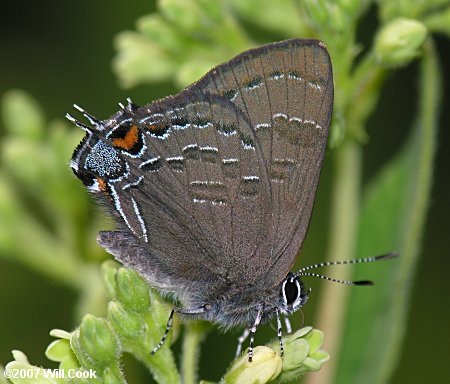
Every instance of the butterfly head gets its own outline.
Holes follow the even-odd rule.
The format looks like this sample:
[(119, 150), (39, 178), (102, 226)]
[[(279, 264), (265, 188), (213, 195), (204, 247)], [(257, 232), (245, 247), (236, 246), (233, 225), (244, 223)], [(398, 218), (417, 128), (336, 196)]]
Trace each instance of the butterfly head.
[(279, 307), (280, 311), (284, 314), (289, 315), (301, 308), (307, 302), (309, 295), (309, 290), (306, 290), (302, 281), (298, 275), (291, 272), (287, 276), (283, 281), (281, 285)]
[(127, 176), (129, 172), (129, 157), (138, 157), (144, 149), (144, 142), (143, 137), (134, 121), (135, 113), (139, 107), (128, 98), (128, 105), (119, 104), (121, 109), (109, 119), (101, 121), (77, 105), (73, 105), (84, 117), (89, 123), (84, 123), (67, 114), (67, 119), (85, 131), (86, 135), (74, 151), (71, 162), (71, 167), (74, 173), (85, 185), (91, 192), (96, 193), (101, 192), (107, 196), (111, 196), (111, 184)]

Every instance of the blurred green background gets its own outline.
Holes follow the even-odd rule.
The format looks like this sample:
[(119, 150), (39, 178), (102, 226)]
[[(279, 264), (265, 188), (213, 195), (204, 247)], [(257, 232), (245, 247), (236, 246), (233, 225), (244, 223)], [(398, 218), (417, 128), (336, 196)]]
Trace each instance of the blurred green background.
[[(78, 103), (100, 119), (106, 118), (117, 110), (117, 102), (122, 102), (129, 96), (140, 105), (177, 91), (172, 82), (159, 82), (124, 90), (111, 70), (111, 62), (115, 54), (113, 39), (121, 31), (134, 29), (136, 19), (155, 10), (153, 1), (114, 2), (99, 0), (93, 2), (81, 0), (77, 2), (10, 2), (0, 15), (0, 96), (12, 89), (23, 89), (37, 100), (48, 120), (63, 119), (66, 112), (72, 112), (72, 103)], [(419, 264), (414, 278), (406, 334), (400, 360), (391, 383), (443, 382), (450, 377), (448, 358), (450, 312), (448, 303), (450, 259), (446, 237), (448, 233), (450, 182), (450, 87), (450, 43), (448, 38), (437, 35), (435, 39), (443, 73), (443, 104), (441, 112), (434, 182)], [(53, 327), (70, 330), (79, 324), (79, 313), (73, 308), (79, 303), (76, 291), (17, 262), (11, 254), (0, 254), (0, 365), (12, 360), (11, 349), (19, 349), (25, 352), (33, 364), (52, 367), (43, 352), (52, 339), (48, 333)], [(367, 181), (393, 156), (407, 135), (417, 107), (418, 63), (414, 62), (405, 67), (391, 72), (375, 113), (368, 122), (367, 129), (370, 139), (364, 149), (363, 178)], [(329, 187), (333, 169), (329, 155), (325, 163), (310, 231), (300, 263), (305, 265), (322, 260), (325, 249), (323, 238), (328, 236)], [(207, 338), (202, 351), (203, 356), (218, 356), (201, 365), (201, 377), (218, 379), (234, 353), (236, 332), (224, 335), (216, 332)], [(358, 31), (358, 40), (369, 45), (377, 25), (376, 7), (372, 7), (361, 22)], [(314, 294), (304, 311), (307, 325), (313, 323), (321, 281), (307, 281)], [(95, 236), (85, 239), (86, 246), (96, 250), (87, 257), (93, 264), (108, 257), (95, 244)], [(67, 174), (61, 182), (72, 179), (72, 186), (84, 194), (82, 185), (71, 176), (70, 155), (65, 159)], [(45, 154), (29, 153), (29, 167), (47, 158)], [(100, 211), (91, 205), (92, 219), (99, 228), (104, 228), (108, 220), (93, 219)], [(278, 36), (266, 35), (256, 28), (254, 34), (268, 42)], [(142, 368), (130, 368), (130, 374), (149, 376)], [(274, 337), (270, 327), (266, 327), (264, 336), (258, 336), (258, 340)], [(12, 239), (19, 244), (33, 241), (33, 236)], [(32, 195), (24, 208), (28, 210), (36, 210)], [(0, 141), (6, 137), (3, 120), (0, 126)], [(70, 137), (82, 137), (82, 133), (74, 127)], [(301, 314), (295, 316), (296, 327), (301, 323)], [(33, 191), (15, 191), (27, 197)], [(340, 272), (332, 270), (326, 274), (336, 276)]]

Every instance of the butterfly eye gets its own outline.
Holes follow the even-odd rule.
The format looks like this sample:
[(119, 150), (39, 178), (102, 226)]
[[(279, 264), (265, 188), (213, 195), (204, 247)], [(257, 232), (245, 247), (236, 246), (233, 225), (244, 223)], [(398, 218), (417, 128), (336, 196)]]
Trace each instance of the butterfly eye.
[(284, 288), (284, 292), (283, 292), (286, 298), (286, 304), (290, 306), (291, 306), (297, 301), (299, 297), (301, 292), (301, 288), (297, 278), (287, 280), (283, 288)]
[(294, 274), (290, 273), (283, 282), (281, 288), (281, 301), (280, 310), (284, 313), (289, 314), (296, 311), (305, 304), (308, 299), (308, 293), (304, 289), (303, 284), (299, 276)]
[(91, 172), (87, 172), (83, 170), (78, 170), (76, 166), (72, 166), (72, 170), (75, 175), (81, 180), (86, 187), (92, 187), (95, 183), (95, 177)]

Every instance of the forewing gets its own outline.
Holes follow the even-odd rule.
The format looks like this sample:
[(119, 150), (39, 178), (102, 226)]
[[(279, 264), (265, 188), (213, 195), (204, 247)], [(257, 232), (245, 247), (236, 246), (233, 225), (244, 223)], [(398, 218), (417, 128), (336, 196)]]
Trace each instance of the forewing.
[[(105, 139), (118, 150), (125, 148), (127, 135), (137, 126), (142, 137), (139, 141), (142, 147), (138, 154), (126, 159), (130, 172), (111, 186), (118, 211), (124, 223), (141, 242), (157, 266), (182, 280), (188, 278), (194, 283), (216, 281), (216, 285), (229, 280), (241, 256), (254, 254), (255, 245), (263, 242), (270, 209), (269, 183), (261, 149), (257, 145), (254, 134), (245, 115), (226, 98), (199, 92), (186, 91), (178, 95), (141, 108), (132, 120), (123, 119), (110, 130)], [(244, 265), (243, 269), (248, 280), (256, 278), (252, 270)]]
[[(228, 98), (247, 117), (261, 148), (269, 179), (270, 191), (271, 222), (266, 228), (268, 241), (258, 251), (258, 268), (265, 276), (261, 281), (277, 284), (284, 278), (292, 266), (305, 237), (309, 223), (324, 155), (331, 116), (333, 97), (333, 84), (331, 62), (323, 43), (313, 40), (290, 40), (249, 51), (218, 67), (209, 73), (193, 87), (207, 92), (216, 93)], [(244, 260), (248, 255), (242, 254)]]
[[(140, 257), (148, 257), (156, 271), (147, 276), (171, 276), (171, 285), (188, 281), (192, 289), (203, 284), (208, 296), (216, 289), (222, 291), (231, 285), (278, 284), (289, 271), (306, 234), (324, 153), (330, 120), (333, 95), (331, 67), (328, 55), (322, 44), (316, 41), (292, 40), (248, 51), (210, 71), (205, 77), (178, 95), (155, 102), (138, 109), (131, 104), (108, 120), (77, 149), (72, 160), (75, 173), (95, 192), (108, 202), (123, 225), (125, 232), (109, 232), (100, 236), (100, 243), (118, 258), (133, 265), (124, 254), (129, 247), (123, 245), (126, 237)], [(86, 169), (87, 163), (94, 164), (93, 169)]]

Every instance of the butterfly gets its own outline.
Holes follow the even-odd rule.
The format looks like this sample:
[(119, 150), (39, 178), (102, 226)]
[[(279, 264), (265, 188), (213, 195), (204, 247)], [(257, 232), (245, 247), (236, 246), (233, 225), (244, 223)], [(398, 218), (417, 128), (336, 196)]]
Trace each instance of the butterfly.
[[(76, 105), (90, 124), (85, 124), (68, 115), (68, 119), (87, 132), (73, 154), (71, 165), (73, 172), (106, 207), (118, 224), (118, 230), (99, 232), (98, 243), (124, 265), (141, 273), (152, 287), (175, 298), (178, 304), (172, 311), (162, 340), (151, 352), (156, 352), (162, 345), (172, 325), (173, 314), (210, 321), (226, 329), (243, 325), (246, 329), (238, 347), (238, 355), (244, 340), (250, 333), (249, 360), (253, 357), (254, 335), (259, 325), (276, 316), (281, 350), (283, 354), (281, 315), (288, 316), (303, 306), (309, 298), (301, 277), (307, 275), (323, 277), (307, 270), (340, 262), (323, 263), (290, 272), (307, 233), (327, 142), (333, 103), (333, 77), (330, 57), (323, 42), (315, 40), (292, 39), (251, 49), (214, 68), (198, 81), (179, 93), (140, 107), (130, 100), (111, 118), (101, 121)], [(355, 260), (348, 263), (378, 260), (371, 258)], [(291, 327), (286, 317), (288, 332)]]

